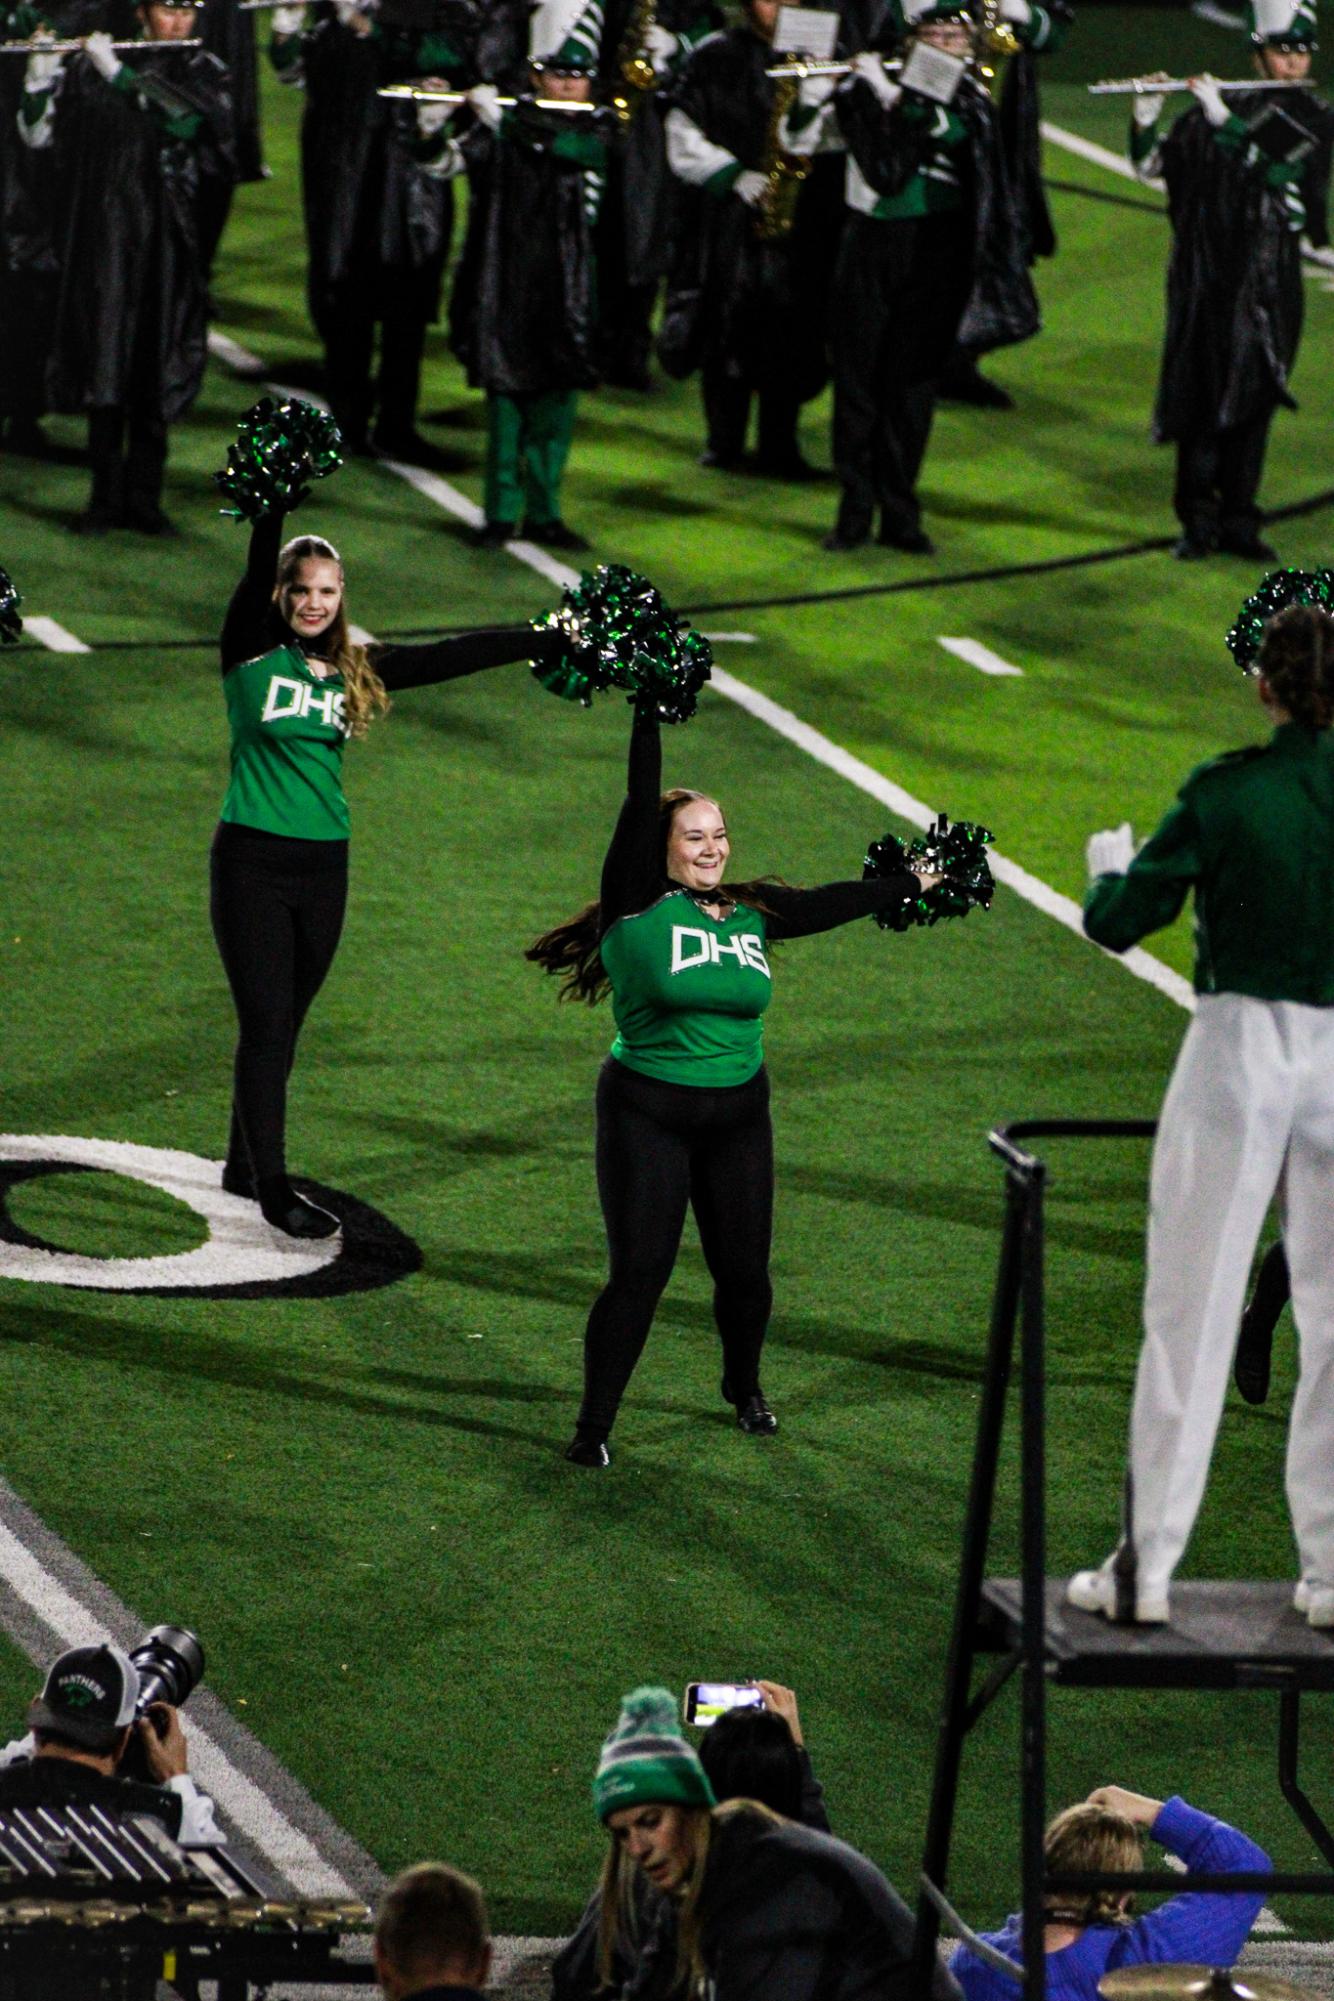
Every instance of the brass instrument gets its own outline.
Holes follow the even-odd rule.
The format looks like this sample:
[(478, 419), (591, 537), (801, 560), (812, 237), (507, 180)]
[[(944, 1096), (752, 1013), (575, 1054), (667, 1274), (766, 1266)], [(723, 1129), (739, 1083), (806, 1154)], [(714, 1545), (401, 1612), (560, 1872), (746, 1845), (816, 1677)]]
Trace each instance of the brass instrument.
[(792, 230), (800, 187), (808, 177), (812, 168), (808, 157), (790, 152), (782, 146), (782, 126), (795, 101), (802, 76), (812, 72), (799, 62), (788, 61), (765, 72), (775, 80), (761, 171), (765, 178), (765, 189), (754, 209), (754, 231), (761, 241), (777, 241), (786, 238)]
[(629, 116), (657, 86), (658, 78), (648, 51), (647, 33), (654, 24), (656, 12), (656, 0), (635, 0), (617, 51), (616, 68), (628, 94), (618, 92), (615, 99), (616, 109), (624, 116)]
[[(1179, 78), (1157, 79), (1151, 76), (1103, 80), (1087, 85), (1088, 93), (1098, 95), (1165, 95), (1190, 91), (1190, 80)], [(1224, 92), (1241, 92), (1310, 88), (1309, 79), (1290, 79), (1254, 78), (1232, 81), (1209, 77), (1201, 72), (1201, 80), (1208, 80)]]
[(976, 73), (994, 98), (998, 98), (1006, 64), (1019, 50), (1021, 45), (1010, 24), (1001, 17), (1000, 0), (980, 0), (971, 30), (973, 63)]

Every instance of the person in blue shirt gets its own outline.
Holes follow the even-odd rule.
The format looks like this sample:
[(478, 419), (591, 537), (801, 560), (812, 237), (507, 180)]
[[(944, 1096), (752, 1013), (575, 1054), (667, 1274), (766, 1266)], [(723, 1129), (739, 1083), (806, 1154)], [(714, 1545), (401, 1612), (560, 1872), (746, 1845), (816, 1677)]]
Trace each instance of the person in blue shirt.
[[(1112, 1969), (1150, 1963), (1177, 1963), (1231, 1967), (1241, 1950), (1264, 1901), (1260, 1892), (1185, 1892), (1136, 1919), (1129, 1914), (1133, 1896), (1110, 1889), (1047, 1896), (1044, 1941), (1047, 2001), (1097, 2001), (1099, 1979)], [(1044, 1852), (1048, 1873), (1135, 1871), (1144, 1866), (1142, 1852), (1146, 1834), (1193, 1872), (1270, 1871), (1269, 1856), (1244, 1834), (1174, 1796), (1164, 1803), (1116, 1786), (1104, 1786), (1057, 1816), (1046, 1830)], [(1022, 1962), (1022, 1918), (1012, 1913), (1001, 1930), (980, 1937), (1016, 1964), (1016, 1980), (987, 1964), (960, 1944), (949, 1965), (967, 2001), (1015, 2001)]]

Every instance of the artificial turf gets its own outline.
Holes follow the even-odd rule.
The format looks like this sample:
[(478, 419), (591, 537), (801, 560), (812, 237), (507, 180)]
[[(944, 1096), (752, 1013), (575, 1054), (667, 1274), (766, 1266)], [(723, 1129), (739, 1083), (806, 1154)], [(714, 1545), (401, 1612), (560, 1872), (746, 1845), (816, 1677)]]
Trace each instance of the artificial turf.
[[(902, 939), (867, 926), (783, 949), (768, 1036), (778, 1142), (777, 1298), (765, 1382), (783, 1429), (770, 1442), (743, 1439), (718, 1400), (707, 1279), (688, 1243), (599, 1478), (559, 1457), (577, 1402), (582, 1319), (601, 1278), (590, 1087), (609, 1034), (606, 1012), (558, 1007), (523, 943), (590, 893), (621, 785), (626, 713), (608, 703), (588, 715), (553, 703), (518, 668), (399, 698), (394, 715), (348, 754), (355, 826), (350, 924), (306, 1033), (290, 1123), (296, 1168), (372, 1201), (421, 1243), (423, 1270), (393, 1287), (329, 1300), (224, 1301), (111, 1295), (0, 1281), (7, 1387), (3, 1473), (42, 1516), (147, 1620), (196, 1626), (210, 1650), (210, 1684), (386, 1866), (444, 1852), (485, 1881), (505, 1929), (554, 1932), (574, 1917), (596, 1868), (601, 1840), (587, 1806), (596, 1747), (621, 1692), (643, 1678), (768, 1674), (796, 1688), (837, 1828), (910, 1886), (918, 1860), (1001, 1204), (984, 1141), (995, 1120), (1021, 1114), (1153, 1115), (1186, 1018), (1173, 1004), (1007, 893), (988, 915)], [(723, 662), (924, 800), (993, 825), (1006, 852), (1071, 895), (1089, 829), (1130, 816), (1145, 831), (1193, 761), (1263, 733), (1220, 637), (1254, 579), (1244, 565), (1177, 566), (1164, 552), (990, 582), (765, 609), (758, 601), (1078, 556), (1170, 534), (1168, 457), (1148, 443), (1166, 225), (1149, 195), (1049, 149), (1059, 179), (1150, 206), (1055, 189), (1061, 255), (1040, 273), (1044, 333), (991, 365), (1017, 410), (941, 411), (924, 484), (939, 556), (833, 558), (817, 548), (833, 507), (827, 485), (798, 490), (701, 472), (694, 385), (587, 398), (568, 483), (568, 517), (702, 622), (747, 631)], [(231, 1007), (207, 930), (206, 849), (226, 769), (216, 665), (207, 642), (241, 557), (205, 479), (252, 391), (212, 368), (192, 417), (173, 434), (170, 504), (187, 531), (164, 551), (71, 541), (86, 472), (75, 466), (0, 465), (3, 555), (35, 611), (46, 612), (95, 647), (87, 657), (25, 649), (0, 662), (9, 834), (1, 908), (6, 1051), (0, 1120), (7, 1131), (92, 1134), (219, 1155), (229, 1094)], [(1054, 1570), (1098, 1559), (1111, 1546), (1141, 1282), (1145, 1149), (1054, 1149), (1050, 1208), (1050, 1561)], [(1052, 1804), (1106, 1781), (1178, 1790), (1255, 1831), (1291, 1867), (1313, 1860), (1271, 1777), (1274, 1715), (1260, 1697), (1052, 1700)], [(388, 472), (352, 462), (304, 512), (346, 552), (354, 616), (375, 632), (521, 617), (552, 590), (508, 557), (484, 557)], [(743, 873), (779, 868), (794, 881), (854, 873), (884, 811), (716, 695), (667, 743), (667, 777), (718, 793)], [(215, 286), (220, 321), (282, 379), (314, 359), (302, 298), (294, 163), (297, 100), (271, 90), (266, 110), (273, 179), (241, 192)], [(1283, 1421), (1292, 1377), (1281, 1342), (1275, 1400), (1264, 1411), (1230, 1408), (1190, 1574), (1287, 1576), (1293, 1564), (1281, 1497)], [(1086, 76), (1186, 61), (1188, 36), (1218, 69), (1239, 45), (1155, 10), (1090, 10), (1053, 64), (1047, 114), (1113, 145), (1106, 107), (1086, 97)], [(23, 1185), (10, 1209), (33, 1232), (95, 1253), (169, 1250), (194, 1240), (196, 1224), (139, 1185), (85, 1174)], [(1015, 1873), (1017, 1718), (1003, 1704), (969, 1750), (953, 1882), (965, 1914), (981, 1922), (1011, 1902)], [(1274, 505), (1314, 495), (1327, 480), (1334, 301), (1310, 284), (1298, 415), (1280, 417), (1266, 494)], [(479, 492), (479, 404), (436, 342), (424, 399), (433, 436), (468, 461), (457, 483)], [(967, 635), (1023, 668), (1023, 679), (984, 679), (935, 643)], [(18, 1719), (33, 1669), (0, 1645), (0, 1709)], [(1327, 554), (1328, 511), (1281, 531), (1294, 561)], [(995, 1564), (1013, 1564), (1011, 1440)], [(806, 416), (806, 446), (827, 462), (823, 402)], [(1184, 923), (1158, 949), (1188, 965)]]

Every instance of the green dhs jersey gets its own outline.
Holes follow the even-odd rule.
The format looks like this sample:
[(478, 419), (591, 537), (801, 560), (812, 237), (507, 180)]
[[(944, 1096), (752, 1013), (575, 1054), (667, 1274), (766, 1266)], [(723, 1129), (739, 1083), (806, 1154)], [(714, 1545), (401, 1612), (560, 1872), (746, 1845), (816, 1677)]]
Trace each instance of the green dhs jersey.
[(631, 1069), (658, 1079), (701, 1087), (742, 1085), (756, 1074), (763, 1060), (762, 1017), (771, 996), (764, 916), (739, 905), (721, 922), (709, 917), (683, 890), (675, 890), (641, 912), (616, 920), (603, 938), (600, 954), (613, 988), (613, 1011), (619, 1032), (610, 1053)]
[(341, 677), (315, 675), (299, 647), (287, 645), (235, 666), (223, 678), (231, 734), (231, 777), (221, 813), (222, 820), (283, 836), (311, 840), (347, 840), (351, 823), (340, 776), (345, 739), (344, 698)]

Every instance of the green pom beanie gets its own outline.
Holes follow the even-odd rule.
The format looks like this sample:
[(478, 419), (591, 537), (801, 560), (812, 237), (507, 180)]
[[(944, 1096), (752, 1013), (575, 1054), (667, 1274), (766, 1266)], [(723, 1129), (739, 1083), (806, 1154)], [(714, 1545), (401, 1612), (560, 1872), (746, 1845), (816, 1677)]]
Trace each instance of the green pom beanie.
[(681, 1734), (674, 1697), (665, 1688), (644, 1686), (625, 1696), (616, 1726), (604, 1741), (592, 1790), (595, 1809), (600, 1820), (623, 1807), (650, 1804), (671, 1804), (711, 1807), (717, 1802), (698, 1756)]

